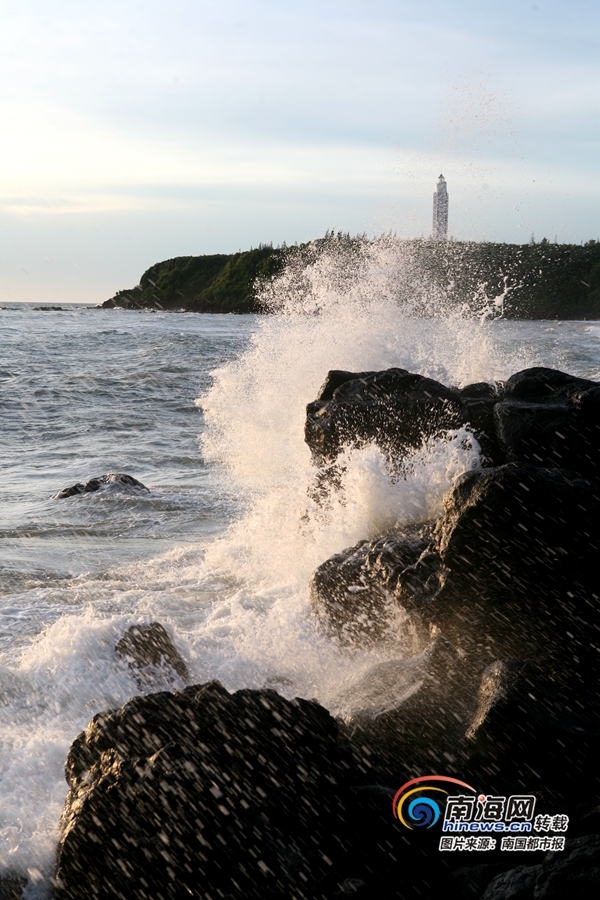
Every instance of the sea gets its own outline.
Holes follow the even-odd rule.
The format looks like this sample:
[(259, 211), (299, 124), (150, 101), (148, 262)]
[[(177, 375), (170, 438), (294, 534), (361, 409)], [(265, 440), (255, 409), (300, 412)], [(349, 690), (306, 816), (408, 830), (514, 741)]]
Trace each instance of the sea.
[[(396, 637), (371, 646), (340, 647), (320, 630), (309, 603), (309, 576), (323, 560), (360, 540), (437, 518), (445, 493), (458, 475), (481, 464), (477, 440), (464, 429), (424, 442), (393, 475), (376, 446), (345, 451), (342, 483), (323, 505), (313, 489), (316, 473), (303, 437), (306, 404), (314, 399), (330, 368), (361, 371), (400, 367), (458, 386), (478, 381), (502, 381), (520, 369), (541, 364), (600, 381), (600, 322), (510, 321), (502, 317), (502, 298), (492, 298), (478, 310), (424, 304), (400, 305), (386, 286), (391, 276), (384, 258), (348, 278), (336, 261), (320, 257), (302, 278), (283, 276), (269, 291), (270, 315), (225, 315), (96, 309), (83, 301), (58, 311), (23, 305), (0, 309), (1, 508), (0, 512), (0, 877), (19, 874), (28, 877), (27, 898), (48, 898), (61, 812), (67, 791), (63, 768), (70, 744), (97, 711), (119, 707), (141, 689), (114, 645), (133, 623), (162, 622), (185, 661), (193, 684), (219, 679), (227, 689), (271, 687), (287, 697), (315, 698), (337, 716), (395, 706), (409, 690), (415, 647), (400, 622)], [(150, 490), (110, 482), (95, 492), (57, 499), (60, 490), (108, 473), (128, 473)]]

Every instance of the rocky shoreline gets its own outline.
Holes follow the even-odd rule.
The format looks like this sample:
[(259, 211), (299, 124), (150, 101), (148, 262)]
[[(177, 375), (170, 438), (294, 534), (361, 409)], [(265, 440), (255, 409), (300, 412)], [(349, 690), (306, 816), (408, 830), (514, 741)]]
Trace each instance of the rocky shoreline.
[[(119, 709), (99, 713), (72, 745), (65, 768), (69, 791), (63, 814), (54, 889), (55, 900), (178, 900), (182, 898), (320, 898), (469, 898), (485, 900), (596, 897), (600, 886), (600, 694), (600, 588), (598, 572), (600, 529), (600, 384), (538, 367), (515, 374), (504, 384), (476, 384), (458, 390), (396, 368), (385, 372), (330, 372), (316, 400), (307, 407), (306, 437), (316, 465), (312, 493), (323, 502), (340, 487), (343, 447), (377, 443), (400, 478), (404, 458), (425, 440), (467, 427), (482, 446), (483, 466), (460, 477), (447, 494), (441, 519), (405, 533), (365, 540), (324, 562), (313, 575), (309, 592), (314, 613), (331, 638), (347, 648), (384, 639), (399, 621), (411, 629), (415, 645), (411, 689), (391, 708), (379, 710), (368, 703), (342, 722), (314, 701), (283, 698), (271, 689), (228, 692), (218, 682), (186, 686), (188, 669), (161, 625), (134, 626), (115, 647), (135, 672), (141, 691), (152, 690), (160, 671), (177, 689), (135, 697)], [(397, 791), (413, 779), (433, 775), (453, 778), (494, 800), (510, 796), (534, 798), (536, 824), (524, 849), (475, 846), (467, 852), (441, 852), (441, 828), (407, 827), (391, 807)], [(554, 849), (546, 823), (563, 821), (564, 850)], [(397, 675), (392, 662), (373, 676), (393, 686)]]

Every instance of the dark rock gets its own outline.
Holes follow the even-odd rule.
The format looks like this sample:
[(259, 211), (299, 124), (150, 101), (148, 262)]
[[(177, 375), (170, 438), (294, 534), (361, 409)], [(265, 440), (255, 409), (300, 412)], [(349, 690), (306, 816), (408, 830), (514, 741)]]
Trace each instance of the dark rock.
[(503, 385), (481, 382), (468, 385), (458, 391), (460, 397), (466, 408), (466, 418), (480, 445), (486, 464), (491, 465), (500, 465), (506, 461), (504, 447), (500, 444), (496, 431), (494, 412), (495, 407), (503, 395)]
[(435, 898), (443, 896), (448, 879), (448, 855), (438, 853), (439, 835), (432, 832), (411, 835), (392, 815), (392, 804), (396, 790), (383, 785), (369, 784), (354, 788), (348, 803), (348, 821), (352, 839), (351, 852), (346, 862), (347, 872), (333, 897), (363, 897), (372, 900), (402, 900), (418, 896)]
[(370, 895), (370, 891), (366, 882), (360, 879), (354, 878), (347, 878), (339, 886), (333, 897), (336, 898), (361, 898), (366, 898)]
[(595, 900), (600, 892), (600, 835), (596, 834), (568, 840), (565, 851), (549, 853), (541, 866), (541, 870), (536, 879), (534, 893), (535, 900), (562, 900), (566, 897), (576, 896), (580, 900)]
[[(464, 734), (476, 711), (477, 683), (474, 670), (449, 642), (438, 634), (433, 637), (428, 649), (414, 660), (401, 662), (398, 667), (399, 685), (392, 682), (387, 688), (387, 696), (382, 696), (380, 709), (374, 704), (366, 708), (357, 708), (343, 720), (343, 729), (358, 766), (370, 768), (380, 778), (395, 782), (429, 771), (439, 771), (448, 774), (457, 773), (462, 765)], [(370, 672), (366, 677), (375, 681), (376, 673)], [(356, 691), (357, 700), (361, 699), (361, 691)], [(406, 691), (400, 695), (403, 683)]]
[(305, 437), (315, 459), (321, 463), (334, 461), (345, 445), (359, 446), (372, 442), (377, 443), (384, 452), (391, 456), (404, 455), (408, 449), (421, 446), (424, 439), (442, 434), (449, 429), (462, 427), (467, 421), (467, 410), (458, 392), (435, 381), (397, 368), (378, 372), (349, 373), (334, 370), (330, 372), (315, 401), (307, 406)]
[(352, 643), (367, 636), (373, 639), (381, 639), (389, 628), (398, 609), (396, 597), (400, 587), (400, 578), (405, 569), (415, 563), (431, 542), (430, 536), (404, 536), (391, 534), (373, 541), (364, 541), (331, 557), (315, 570), (310, 583), (311, 604), (317, 616), (328, 632), (345, 643)]
[(439, 594), (445, 582), (448, 573), (434, 544), (430, 543), (414, 564), (406, 567), (399, 575), (395, 596), (400, 605), (407, 610), (421, 610), (429, 605)]
[(481, 900), (564, 900), (568, 897), (576, 897), (580, 900), (596, 900), (600, 892), (600, 835), (592, 835), (567, 841), (566, 850), (548, 853), (541, 865), (531, 866), (522, 866), (503, 873), (492, 880), (483, 894)]
[(596, 657), (597, 626), (598, 594), (597, 562), (600, 532), (597, 502), (592, 484), (565, 471), (513, 463), (501, 467), (470, 472), (459, 479), (444, 500), (444, 515), (435, 528), (436, 547), (446, 572), (440, 592), (420, 609), (429, 622), (436, 624), (444, 634), (461, 643), (465, 653), (477, 651), (482, 661), (514, 656), (541, 661), (562, 660), (562, 665)]
[(544, 787), (555, 791), (554, 800), (563, 806), (584, 787), (588, 792), (599, 779), (594, 770), (600, 749), (600, 707), (589, 704), (584, 708), (577, 692), (568, 693), (554, 684), (540, 671), (521, 660), (498, 660), (484, 671), (479, 690), (479, 705), (473, 720), (466, 732), (465, 751), (469, 760), (469, 771), (477, 774), (477, 780), (487, 785), (487, 790), (503, 792)]
[(166, 680), (173, 682), (175, 675), (186, 682), (188, 678), (188, 671), (185, 663), (162, 625), (157, 622), (141, 624), (131, 626), (115, 647), (116, 651), (127, 660), (130, 668), (135, 673), (140, 689), (156, 686), (158, 682)]
[(587, 479), (597, 479), (600, 474), (600, 383), (575, 377), (553, 369), (539, 367), (525, 370), (514, 375), (506, 382), (504, 398), (494, 408), (498, 438), (506, 453), (506, 461), (522, 461), (545, 467), (555, 467), (567, 469)]
[(334, 370), (330, 372), (315, 401), (307, 406), (305, 437), (315, 460), (321, 466), (335, 460), (344, 446), (360, 446), (374, 441), (391, 458), (403, 457), (410, 448), (419, 447), (425, 438), (442, 435), (447, 430), (469, 425), (479, 441), (486, 464), (496, 466), (508, 462), (527, 462), (533, 465), (566, 469), (582, 477), (594, 480), (600, 477), (600, 384), (547, 368), (537, 367), (517, 372), (504, 384), (475, 383), (458, 390), (401, 369), (355, 373)]
[[(599, 517), (592, 484), (565, 471), (515, 463), (472, 472), (460, 478), (445, 499), (444, 514), (436, 526), (433, 544), (412, 547), (412, 565), (401, 539), (389, 537), (381, 542), (364, 542), (322, 565), (313, 579), (313, 604), (330, 629), (358, 641), (365, 636), (361, 616), (370, 622), (385, 621), (384, 599), (390, 597), (421, 620), (420, 634), (436, 637), (426, 651), (427, 638), (422, 642), (410, 673), (407, 661), (397, 666), (408, 687), (404, 695), (391, 678), (387, 688), (388, 700), (398, 697), (397, 706), (384, 700), (348, 706), (356, 711), (346, 719), (347, 735), (358, 762), (364, 747), (384, 772), (461, 769), (466, 759), (490, 781), (501, 771), (519, 787), (528, 779), (538, 787), (545, 777), (555, 790), (566, 767), (572, 782), (581, 781), (597, 748), (599, 698), (596, 685), (599, 672), (598, 579), (597, 573)], [(488, 672), (478, 698), (481, 674), (492, 662), (510, 657), (524, 661), (518, 664), (498, 663), (498, 673)], [(383, 553), (381, 571), (367, 562), (370, 552), (389, 546), (390, 554)], [(540, 772), (539, 759), (546, 751), (549, 765)], [(368, 695), (361, 687), (355, 694), (359, 701)], [(472, 721), (481, 700), (478, 724)], [(373, 671), (372, 680), (386, 680)], [(536, 690), (530, 690), (535, 671)]]
[(573, 836), (583, 836), (600, 833), (600, 804), (590, 809), (589, 798), (585, 803), (585, 809), (576, 810), (579, 814), (574, 823), (572, 817), (569, 830)]
[(492, 880), (483, 894), (482, 900), (534, 900), (534, 891), (536, 880), (542, 869), (541, 865), (535, 866), (522, 866), (503, 872)]
[(461, 900), (478, 900), (492, 879), (507, 869), (507, 864), (497, 863), (458, 867), (452, 871), (450, 889), (447, 896)]
[(73, 496), (77, 494), (95, 492), (99, 490), (102, 486), (111, 484), (122, 486), (126, 491), (130, 488), (137, 490), (149, 491), (149, 489), (139, 481), (130, 475), (122, 473), (110, 473), (93, 479), (84, 484), (78, 483), (68, 488), (62, 490), (50, 498), (53, 499), (62, 499)]
[(23, 877), (8, 875), (10, 876), (0, 876), (0, 900), (19, 900), (23, 896), (23, 892), (27, 884), (27, 879)]
[(187, 897), (307, 898), (331, 894), (350, 874), (341, 876), (350, 838), (345, 826), (345, 803), (351, 766), (345, 753), (338, 748), (337, 727), (330, 714), (316, 703), (299, 699), (288, 702), (272, 691), (241, 690), (231, 696), (217, 681), (176, 692), (134, 698), (118, 710), (98, 715), (72, 745), (65, 769), (70, 788), (62, 819), (57, 862), (56, 900), (112, 900), (116, 897), (171, 900)]

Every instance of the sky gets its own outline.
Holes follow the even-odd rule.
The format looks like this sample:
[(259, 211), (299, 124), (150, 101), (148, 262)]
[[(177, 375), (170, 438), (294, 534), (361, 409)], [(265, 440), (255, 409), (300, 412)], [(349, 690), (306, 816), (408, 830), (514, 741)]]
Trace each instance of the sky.
[(57, 0), (1, 0), (0, 21), (0, 302), (101, 303), (120, 289), (137, 285), (143, 271), (155, 262), (177, 256), (232, 252), (265, 243), (291, 244), (322, 236), (328, 228), (372, 235), (393, 231), (402, 239), (430, 235), (432, 193), (441, 171), (447, 180), (450, 199), (449, 233), (456, 239), (527, 243), (532, 237), (572, 243), (600, 238), (600, 3), (596, 0), (327, 0)]

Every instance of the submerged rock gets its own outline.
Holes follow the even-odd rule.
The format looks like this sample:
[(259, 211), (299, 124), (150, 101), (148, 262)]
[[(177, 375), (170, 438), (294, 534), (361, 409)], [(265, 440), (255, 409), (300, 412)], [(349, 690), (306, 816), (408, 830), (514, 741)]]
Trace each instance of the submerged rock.
[(132, 476), (122, 473), (107, 473), (109, 474), (92, 479), (86, 483), (78, 483), (70, 487), (60, 491), (51, 497), (51, 499), (64, 499), (78, 494), (85, 493), (95, 492), (105, 485), (113, 485), (122, 486), (125, 490), (130, 489), (149, 491), (147, 487)]
[(118, 710), (97, 715), (72, 746), (65, 766), (69, 791), (63, 815), (57, 861), (55, 897), (60, 900), (112, 900), (116, 897), (154, 899), (190, 897), (301, 898), (313, 898), (336, 889), (335, 873), (346, 856), (345, 800), (351, 768), (347, 757), (338, 747), (336, 722), (315, 702), (301, 700), (287, 701), (271, 690), (243, 690), (230, 695), (217, 681), (176, 692), (134, 698)]
[(188, 678), (188, 671), (186, 665), (163, 626), (157, 622), (146, 624), (139, 624), (131, 626), (115, 646), (117, 653), (127, 660), (129, 667), (134, 673), (140, 689), (147, 689), (164, 680), (173, 682), (176, 675), (185, 682)]

